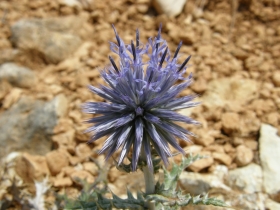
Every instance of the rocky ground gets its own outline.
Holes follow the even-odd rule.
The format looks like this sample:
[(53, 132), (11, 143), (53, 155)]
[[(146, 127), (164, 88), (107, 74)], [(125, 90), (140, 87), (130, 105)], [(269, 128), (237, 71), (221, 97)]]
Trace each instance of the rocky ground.
[[(179, 41), (184, 41), (181, 50), (182, 60), (192, 54), (189, 70), (194, 74), (194, 84), (183, 92), (183, 95), (194, 93), (200, 94), (201, 106), (182, 112), (201, 122), (202, 126), (188, 128), (197, 135), (192, 144), (180, 143), (188, 153), (207, 155), (207, 158), (198, 161), (182, 174), (180, 183), (185, 192), (199, 194), (207, 192), (224, 200), (237, 209), (280, 209), (280, 138), (277, 134), (280, 129), (280, 2), (276, 0), (213, 0), (209, 1), (197, 0), (179, 1), (175, 4), (167, 5), (169, 1), (127, 0), (1, 0), (0, 5), (0, 155), (2, 162), (0, 172), (0, 209), (31, 209), (30, 205), (39, 206), (38, 200), (43, 199), (45, 207), (51, 209), (56, 193), (76, 197), (81, 189), (81, 183), (75, 178), (85, 179), (90, 183), (94, 183), (103, 168), (107, 168), (109, 187), (115, 194), (124, 195), (126, 186), (133, 191), (142, 189), (143, 185), (141, 173), (127, 175), (115, 169), (111, 163), (104, 165), (104, 157), (96, 155), (104, 140), (88, 145), (89, 136), (82, 132), (89, 126), (82, 121), (88, 117), (80, 111), (81, 104), (86, 101), (100, 101), (100, 98), (90, 93), (87, 88), (87, 84), (98, 85), (103, 83), (99, 75), (99, 70), (109, 64), (108, 55), (113, 55), (109, 50), (109, 41), (115, 41), (111, 24), (115, 25), (121, 37), (128, 43), (134, 38), (135, 29), (139, 28), (142, 43), (146, 43), (147, 39), (156, 35), (159, 24), (163, 23), (163, 37), (168, 41), (171, 52), (175, 51)], [(38, 186), (34, 182), (43, 182), (46, 176), (49, 189), (38, 194)], [(175, 163), (182, 157), (175, 157)]]

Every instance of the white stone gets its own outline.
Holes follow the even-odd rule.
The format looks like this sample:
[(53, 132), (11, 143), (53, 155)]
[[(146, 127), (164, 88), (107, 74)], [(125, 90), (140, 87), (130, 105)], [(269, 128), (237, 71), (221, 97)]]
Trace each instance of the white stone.
[(274, 210), (279, 210), (280, 208), (280, 203), (278, 203), (268, 198), (267, 200), (266, 198), (265, 205), (265, 209)]
[(217, 176), (220, 180), (223, 180), (226, 175), (228, 174), (228, 168), (224, 165), (218, 165), (215, 167), (215, 171), (214, 169), (213, 174)]
[(36, 76), (34, 72), (28, 68), (20, 66), (14, 63), (6, 63), (1, 65), (0, 66), (0, 81), (2, 80), (6, 80), (10, 82), (13, 85), (19, 87), (26, 88), (30, 88), (35, 86), (37, 80)]
[(63, 5), (70, 6), (68, 7), (73, 7), (77, 6), (80, 7), (81, 5), (80, 1), (78, 0), (60, 0), (59, 3)]
[(253, 163), (245, 167), (239, 168), (229, 171), (229, 175), (228, 175), (227, 179), (229, 186), (233, 189), (237, 189), (243, 191), (247, 193), (251, 193), (260, 192), (262, 188), (262, 182), (263, 184), (262, 178), (263, 178), (262, 174), (262, 170), (260, 166), (256, 164)]
[(53, 17), (41, 19), (36, 18), (28, 19), (21, 19), (14, 24), (11, 28), (11, 40), (14, 45), (18, 48), (25, 52), (32, 50), (34, 56), (38, 55), (43, 56), (46, 62), (51, 63), (58, 63), (62, 61), (75, 52), (82, 43), (81, 37), (84, 36), (78, 31), (84, 31), (80, 29), (85, 25), (86, 17), (70, 16), (65, 17)]
[(56, 114), (58, 117), (62, 117), (65, 116), (66, 113), (68, 109), (68, 101), (65, 95), (64, 94), (60, 94), (58, 95), (53, 99), (53, 103), (55, 107), (56, 113)]
[(253, 99), (257, 98), (258, 83), (256, 81), (248, 79), (232, 78), (222, 78), (211, 81), (208, 85), (207, 91), (205, 93), (202, 99), (204, 105), (210, 108), (222, 107), (227, 106), (234, 108), (240, 107), (245, 104), (249, 101)]
[(157, 12), (167, 14), (165, 15), (171, 16), (175, 16), (179, 15), (182, 11), (183, 8), (186, 3), (187, 0), (153, 0), (153, 4), (157, 11)]
[(231, 191), (231, 189), (222, 182), (223, 178), (227, 172), (227, 169), (225, 169), (225, 166), (217, 166), (215, 171), (211, 174), (201, 174), (192, 172), (188, 172), (184, 171), (180, 176), (180, 184), (183, 188), (184, 191), (193, 195), (198, 195), (209, 191), (211, 188), (222, 189), (226, 191)]
[(279, 164), (280, 156), (280, 138), (277, 134), (277, 129), (267, 124), (262, 124), (260, 132), (260, 138), (259, 140), (260, 144), (259, 146), (260, 158), (263, 171), (263, 183), (265, 192), (269, 194), (273, 194), (277, 193), (280, 189), (280, 162)]
[(64, 116), (67, 111), (68, 107), (67, 98), (63, 95), (58, 95), (52, 100), (48, 102), (41, 101), (39, 100), (35, 100), (31, 97), (23, 96), (11, 107), (7, 111), (0, 113), (0, 159), (4, 156), (13, 151), (27, 152), (31, 154), (44, 155), (52, 149), (52, 143), (49, 137), (53, 134), (53, 130), (56, 125), (59, 118)]

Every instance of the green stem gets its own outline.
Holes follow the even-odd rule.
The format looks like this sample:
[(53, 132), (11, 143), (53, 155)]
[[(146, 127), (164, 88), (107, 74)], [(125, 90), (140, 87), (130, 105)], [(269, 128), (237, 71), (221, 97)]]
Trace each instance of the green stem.
[[(155, 185), (154, 174), (152, 170), (151, 172), (147, 165), (142, 168), (143, 170), (145, 182), (145, 190), (146, 194), (154, 194), (155, 190)], [(149, 210), (155, 210), (155, 202), (153, 201), (148, 201), (147, 204)], [(142, 145), (141, 154), (141, 159), (142, 159), (146, 161), (146, 154), (145, 154), (143, 146)]]
[(146, 194), (153, 194), (155, 190), (155, 185), (154, 174), (149, 170), (148, 166), (144, 166), (143, 169), (143, 173), (144, 173)]

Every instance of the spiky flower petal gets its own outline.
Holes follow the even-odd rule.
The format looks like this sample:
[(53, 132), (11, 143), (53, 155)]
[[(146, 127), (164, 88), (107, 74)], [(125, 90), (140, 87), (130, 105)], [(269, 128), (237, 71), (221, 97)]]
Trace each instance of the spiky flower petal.
[[(136, 171), (141, 150), (144, 152), (148, 166), (152, 171), (152, 156), (151, 152), (153, 148), (165, 164), (168, 164), (168, 157), (172, 156), (169, 146), (170, 145), (180, 152), (185, 153), (176, 140), (175, 136), (189, 142), (187, 135), (193, 134), (174, 122), (182, 122), (190, 124), (198, 124), (195, 120), (177, 113), (176, 110), (193, 107), (199, 103), (192, 101), (197, 95), (191, 95), (179, 98), (177, 97), (179, 93), (191, 84), (192, 80), (192, 73), (185, 78), (183, 76), (186, 71), (186, 65), (190, 59), (190, 55), (180, 66), (177, 62), (178, 55), (182, 42), (179, 45), (172, 59), (170, 54), (166, 41), (161, 38), (161, 26), (155, 39), (150, 39), (146, 45), (140, 44), (139, 37), (139, 30), (136, 31), (136, 46), (132, 40), (130, 44), (126, 45), (117, 33), (114, 27), (117, 43), (110, 43), (111, 50), (119, 56), (120, 61), (119, 68), (113, 58), (109, 56), (111, 64), (108, 68), (101, 72), (101, 76), (107, 84), (107, 86), (100, 85), (100, 89), (89, 85), (89, 89), (94, 93), (105, 99), (108, 102), (91, 102), (85, 103), (83, 107), (85, 112), (92, 114), (102, 114), (87, 121), (95, 124), (86, 131), (93, 133), (90, 143), (104, 136), (108, 137), (99, 153), (106, 153), (106, 160), (113, 155), (120, 148), (122, 147), (118, 163), (120, 165), (132, 147), (132, 171)], [(145, 54), (149, 57), (149, 61), (145, 63), (141, 60)]]

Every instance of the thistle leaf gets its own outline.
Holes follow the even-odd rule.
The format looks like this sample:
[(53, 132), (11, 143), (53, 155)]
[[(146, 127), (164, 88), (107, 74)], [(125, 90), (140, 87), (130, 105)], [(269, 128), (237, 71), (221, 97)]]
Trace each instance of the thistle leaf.
[(184, 170), (186, 168), (194, 162), (204, 157), (202, 156), (197, 155), (195, 156), (189, 155), (187, 158), (183, 157), (180, 165), (174, 164), (170, 172), (167, 169), (163, 168), (164, 172), (164, 182), (158, 187), (156, 192), (159, 194), (165, 195), (169, 197), (173, 197), (176, 196), (176, 191), (177, 185), (179, 178), (180, 175)]
[(102, 195), (104, 191), (99, 190), (92, 192), (87, 192), (83, 191), (82, 193), (76, 201), (69, 201), (65, 196), (66, 206), (66, 210), (74, 209), (93, 210), (105, 209), (109, 210), (114, 209), (125, 209), (138, 210), (147, 209), (147, 201), (154, 201), (156, 209), (165, 210), (176, 210), (180, 209), (185, 206), (190, 205), (211, 205), (223, 207), (229, 207), (226, 203), (216, 198), (208, 198), (207, 194), (203, 196), (200, 195), (192, 197), (190, 194), (182, 194), (182, 190), (177, 187), (179, 177), (183, 170), (195, 161), (204, 157), (198, 155), (194, 156), (190, 155), (190, 156), (186, 158), (184, 156), (180, 165), (175, 164), (170, 172), (164, 169), (164, 180), (162, 184), (158, 182), (156, 185), (156, 189), (155, 194), (151, 194), (147, 195), (138, 191), (136, 199), (131, 192), (127, 189), (127, 198), (123, 199), (112, 193), (113, 198), (111, 199), (106, 198)]
[(190, 165), (195, 161), (204, 157), (199, 155), (194, 156), (190, 155), (190, 156), (186, 158), (184, 156), (180, 165), (174, 164), (170, 172), (164, 168), (164, 180), (162, 184), (156, 183), (156, 193), (151, 195), (146, 196), (146, 200), (152, 200), (156, 201), (157, 205), (162, 207), (159, 209), (179, 209), (179, 207), (186, 206), (190, 204), (197, 205), (211, 205), (225, 207), (229, 206), (222, 201), (218, 199), (214, 198), (208, 198), (208, 195), (202, 196), (197, 196), (193, 197), (189, 194), (183, 195), (181, 190), (177, 189), (177, 185), (179, 178), (180, 174), (184, 171), (184, 169)]

